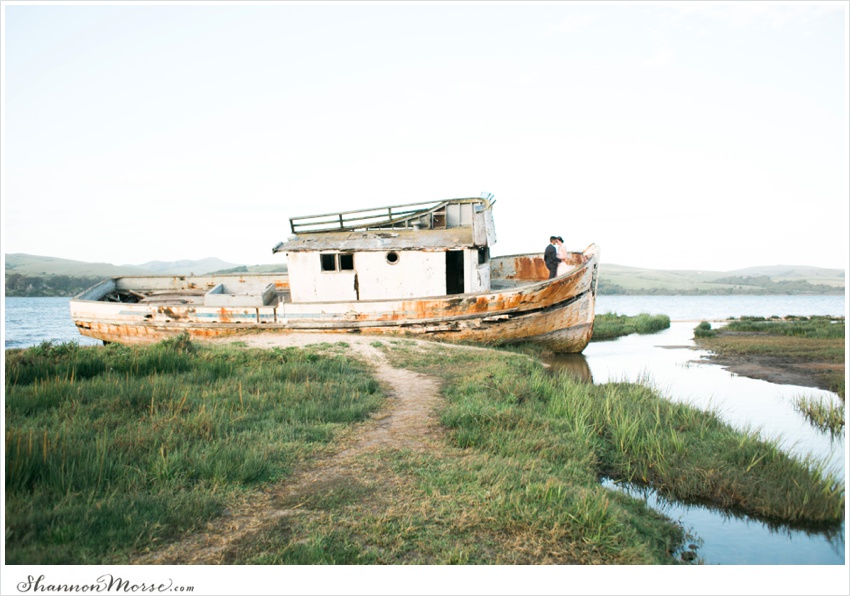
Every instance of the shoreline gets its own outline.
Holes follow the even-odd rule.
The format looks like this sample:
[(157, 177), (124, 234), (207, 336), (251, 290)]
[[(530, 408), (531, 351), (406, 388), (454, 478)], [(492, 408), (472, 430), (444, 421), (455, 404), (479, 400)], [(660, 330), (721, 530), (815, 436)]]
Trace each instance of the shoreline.
[[(827, 381), (817, 375), (825, 371), (840, 372), (843, 376), (845, 371), (844, 364), (837, 364), (822, 362), (810, 362), (798, 361), (788, 358), (759, 355), (755, 356), (711, 354), (708, 358), (708, 362), (722, 367), (735, 375), (766, 381), (771, 383), (787, 385), (795, 385), (819, 389), (835, 393)], [(706, 360), (695, 361), (703, 364)]]
[[(704, 361), (721, 366), (733, 374), (778, 384), (816, 388), (837, 394), (840, 399), (845, 400), (845, 339), (833, 336), (821, 336), (802, 334), (796, 335), (771, 332), (769, 328), (753, 330), (726, 329), (722, 327), (715, 329), (712, 335), (694, 338), (695, 348), (710, 352)], [(778, 321), (763, 321), (764, 324), (775, 325)]]

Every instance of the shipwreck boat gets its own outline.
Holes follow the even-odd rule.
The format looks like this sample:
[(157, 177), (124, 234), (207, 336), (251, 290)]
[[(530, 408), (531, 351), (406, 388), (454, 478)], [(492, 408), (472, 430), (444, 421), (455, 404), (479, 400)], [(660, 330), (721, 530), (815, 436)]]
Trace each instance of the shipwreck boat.
[(550, 280), (541, 253), (490, 258), (490, 248), (496, 241), (492, 195), (475, 197), (290, 218), (291, 237), (273, 248), (273, 252), (287, 255), (287, 273), (132, 276), (108, 278), (71, 299), (70, 314), (81, 334), (101, 340), (126, 344), (148, 344), (185, 332), (195, 338), (210, 338), (252, 332), (328, 332), (427, 337), (492, 345), (535, 342), (556, 353), (581, 353), (592, 335), (598, 270), (599, 251), (596, 245), (569, 254), (572, 267), (567, 273)]

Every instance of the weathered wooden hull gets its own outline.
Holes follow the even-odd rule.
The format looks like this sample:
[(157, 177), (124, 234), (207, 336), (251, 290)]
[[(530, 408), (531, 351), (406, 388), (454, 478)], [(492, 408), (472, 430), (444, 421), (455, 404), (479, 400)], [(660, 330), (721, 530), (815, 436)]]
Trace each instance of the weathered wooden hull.
[[(599, 250), (593, 245), (583, 253), (574, 253), (576, 265), (571, 272), (547, 281), (541, 255), (523, 255), (497, 258), (492, 261), (495, 284), (516, 285), (484, 293), (401, 300), (297, 303), (283, 301), (275, 305), (244, 307), (234, 306), (210, 307), (197, 300), (197, 295), (228, 276), (116, 278), (102, 283), (74, 298), (70, 303), (71, 316), (81, 334), (108, 342), (127, 344), (153, 343), (184, 332), (195, 338), (205, 339), (238, 334), (248, 331), (351, 333), (399, 336), (421, 336), (457, 341), (491, 344), (535, 342), (556, 353), (580, 353), (590, 340), (593, 326)], [(141, 303), (103, 302), (102, 295), (115, 291), (169, 294), (165, 298)], [(283, 296), (288, 288), (286, 275), (230, 275), (228, 283), (273, 283)]]

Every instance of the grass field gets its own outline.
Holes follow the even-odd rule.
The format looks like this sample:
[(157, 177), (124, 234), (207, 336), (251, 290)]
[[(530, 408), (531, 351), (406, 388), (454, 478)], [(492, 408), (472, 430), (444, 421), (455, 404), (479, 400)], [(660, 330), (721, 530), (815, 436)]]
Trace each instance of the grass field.
[[(397, 341), (375, 343), (392, 365), (439, 379), (443, 403), (436, 414), (439, 426), (427, 449), (380, 445), (359, 455), (351, 467), (275, 505), (287, 512), (231, 544), (224, 562), (236, 564), (667, 564), (686, 538), (682, 528), (633, 498), (600, 486), (600, 478), (649, 485), (670, 498), (707, 502), (778, 522), (836, 525), (844, 518), (844, 485), (817, 461), (791, 458), (769, 441), (730, 428), (715, 415), (664, 399), (653, 388), (632, 384), (587, 385), (545, 371), (540, 362), (524, 354)], [(308, 469), (316, 456), (337, 449), (335, 441), (368, 415), (389, 408), (378, 383), (343, 343), (320, 349), (251, 349), (238, 346), (206, 348), (178, 338), (149, 348), (50, 346), (6, 352), (6, 562), (38, 564), (118, 563), (183, 536), (299, 470)]]
[(123, 561), (130, 552), (151, 548), (220, 515), (227, 506), (265, 485), (281, 480), (312, 457), (327, 450), (341, 431), (376, 410), (382, 402), (381, 390), (362, 364), (343, 355), (321, 357), (308, 350), (253, 350), (200, 347), (180, 338), (147, 348), (108, 347), (82, 348), (73, 343), (6, 352), (6, 417), (5, 440), (6, 476), (6, 554), (8, 563), (75, 564)]
[(304, 494), (282, 505), (289, 507), (299, 504), (308, 509), (300, 516), (290, 516), (237, 545), (228, 562), (246, 564), (374, 563), (501, 564), (671, 564), (684, 538), (683, 530), (632, 498), (600, 487), (600, 476), (652, 486), (671, 498), (709, 502), (770, 519), (837, 526), (843, 518), (844, 483), (824, 472), (822, 463), (792, 459), (771, 442), (729, 428), (714, 415), (668, 401), (649, 388), (633, 384), (588, 385), (546, 373), (538, 362), (523, 355), (437, 347), (422, 349), (409, 341), (378, 342), (394, 365), (441, 377), (446, 404), (438, 414), (446, 433), (443, 447), (424, 453), (398, 449), (365, 455), (357, 474), (337, 478), (305, 499)]

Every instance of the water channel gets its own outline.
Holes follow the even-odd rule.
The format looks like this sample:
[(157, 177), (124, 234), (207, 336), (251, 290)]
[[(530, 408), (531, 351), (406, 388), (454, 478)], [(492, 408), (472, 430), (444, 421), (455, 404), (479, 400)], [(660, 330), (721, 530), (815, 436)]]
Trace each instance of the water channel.
[[(690, 403), (696, 407), (718, 411), (722, 419), (738, 428), (757, 430), (765, 437), (778, 439), (785, 450), (802, 458), (808, 455), (829, 461), (829, 469), (845, 478), (845, 436), (834, 437), (813, 427), (794, 408), (794, 398), (803, 396), (840, 404), (840, 398), (834, 393), (809, 387), (777, 384), (736, 375), (708, 360), (709, 353), (695, 348), (692, 331), (700, 319), (719, 320), (744, 314), (767, 316), (774, 314), (843, 314), (843, 296), (837, 313), (837, 303), (820, 305), (800, 301), (777, 305), (739, 304), (727, 314), (715, 298), (704, 305), (699, 300), (683, 301), (678, 297), (665, 307), (648, 296), (642, 305), (623, 296), (619, 302), (608, 297), (601, 297), (596, 311), (635, 315), (641, 312), (668, 313), (685, 320), (673, 321), (669, 329), (650, 335), (632, 335), (606, 342), (592, 342), (581, 355), (560, 356), (547, 360), (554, 370), (594, 383), (625, 381), (650, 384), (668, 399)], [(828, 530), (785, 526), (766, 522), (713, 507), (667, 501), (651, 490), (635, 486), (620, 486), (606, 480), (603, 485), (616, 490), (623, 490), (680, 523), (691, 536), (697, 564), (845, 565), (845, 526)], [(809, 310), (782, 310), (770, 312), (774, 308), (805, 308)]]

